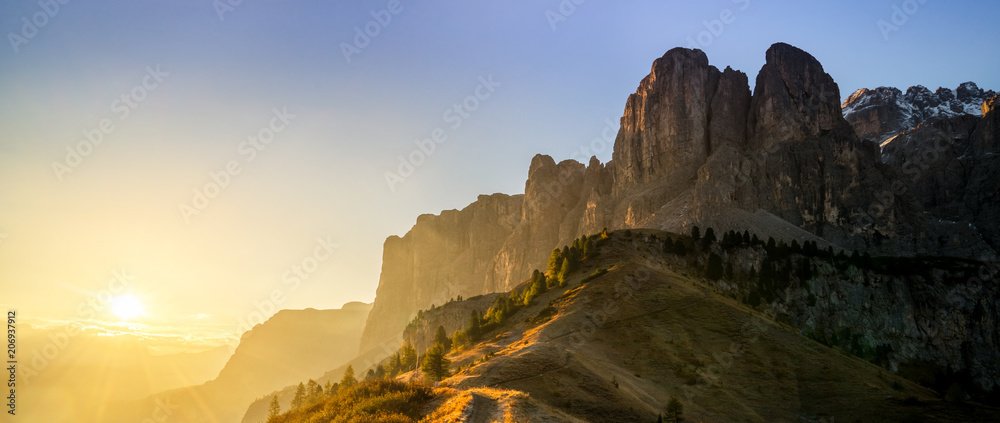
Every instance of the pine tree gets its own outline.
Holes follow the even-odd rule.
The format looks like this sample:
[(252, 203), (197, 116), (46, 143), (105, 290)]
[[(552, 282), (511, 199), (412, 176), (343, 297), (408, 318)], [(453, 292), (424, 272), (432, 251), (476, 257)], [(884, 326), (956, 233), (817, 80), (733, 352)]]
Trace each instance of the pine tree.
[(301, 381), (297, 387), (293, 398), (290, 405), (290, 410), (295, 410), (302, 407), (304, 403), (306, 396), (306, 391), (305, 386)]
[(434, 343), (442, 345), (444, 352), (450, 351), (451, 347), (451, 340), (449, 339), (443, 326), (439, 326), (436, 331), (435, 336)]
[(705, 230), (705, 235), (702, 241), (702, 249), (707, 250), (710, 248), (711, 244), (717, 241), (716, 235), (715, 234), (713, 228), (710, 227)]
[[(547, 283), (544, 278), (535, 281), (529, 286), (525, 290), (524, 300), (523, 305), (529, 305), (534, 299), (534, 298), (543, 293), (547, 291)], [(569, 261), (567, 259), (563, 261), (564, 265)]]
[(746, 230), (745, 230), (742, 236), (742, 240), (743, 244), (750, 245), (751, 243), (751, 237), (748, 231)]
[(478, 310), (472, 310), (470, 314), (469, 324), (469, 328), (467, 332), (470, 343), (478, 341), (481, 334), (481, 327), (480, 316)]
[(411, 342), (407, 339), (402, 346), (400, 352), (400, 358), (402, 366), (402, 371), (410, 371), (416, 369), (417, 360), (417, 356), (416, 351)]
[(280, 414), (280, 405), (277, 396), (273, 396), (268, 408), (268, 416), (267, 423), (273, 423), (277, 418)]
[(803, 258), (800, 260), (800, 264), (798, 272), (798, 276), (801, 282), (806, 282), (812, 278), (812, 270), (811, 261), (807, 258)]
[(322, 397), (322, 387), (315, 380), (309, 379), (306, 386), (307, 390), (306, 399), (304, 403), (307, 405), (310, 405), (320, 401)]
[(563, 265), (560, 271), (558, 280), (560, 286), (565, 286), (566, 284), (567, 275), (571, 272), (572, 268), (570, 260), (564, 260)]
[(678, 239), (676, 243), (674, 245), (674, 252), (679, 256), (686, 256), (687, 254), (687, 249), (686, 245), (683, 240), (679, 239)]
[(722, 278), (724, 270), (721, 257), (715, 253), (711, 253), (708, 262), (707, 272), (707, 277), (712, 280), (716, 281)]
[(354, 371), (353, 366), (349, 365), (345, 371), (341, 380), (339, 383), (339, 389), (346, 389), (354, 386), (357, 382)]
[(562, 263), (562, 252), (557, 248), (552, 251), (550, 256), (547, 269), (548, 269), (547, 273), (551, 276), (555, 276), (561, 267)]
[(337, 392), (335, 392), (333, 383), (329, 380), (328, 380), (324, 386), (324, 390), (325, 396), (330, 397), (332, 397)]
[(682, 414), (683, 412), (683, 405), (676, 398), (672, 397), (669, 401), (666, 410), (667, 421), (678, 422), (683, 420)]
[(463, 349), (471, 344), (471, 343), (467, 334), (467, 331), (455, 330), (451, 338), (452, 340), (452, 348), (457, 351)]
[(597, 250), (596, 245), (593, 238), (588, 238), (584, 244), (583, 249), (583, 257), (586, 259), (590, 259), (597, 256)]
[(421, 371), (430, 379), (434, 381), (439, 381), (449, 376), (450, 361), (445, 356), (443, 345), (437, 343), (425, 353), (421, 367)]
[(386, 371), (388, 376), (393, 377), (400, 373), (403, 367), (400, 359), (400, 355), (398, 351), (390, 357), (387, 366)]

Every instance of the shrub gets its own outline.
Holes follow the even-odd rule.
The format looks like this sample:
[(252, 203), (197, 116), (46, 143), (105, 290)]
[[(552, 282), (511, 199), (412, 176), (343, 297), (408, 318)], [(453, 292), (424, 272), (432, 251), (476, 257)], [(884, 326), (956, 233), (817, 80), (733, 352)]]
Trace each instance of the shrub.
[(590, 281), (607, 273), (607, 269), (603, 268), (598, 268), (598, 269), (588, 276), (581, 281), (581, 284), (586, 283)]
[(422, 417), (422, 411), (433, 397), (430, 387), (419, 383), (381, 379), (361, 382), (351, 388), (345, 389), (313, 406), (287, 412), (272, 419), (273, 423), (344, 422), (394, 423), (398, 422), (415, 423)]

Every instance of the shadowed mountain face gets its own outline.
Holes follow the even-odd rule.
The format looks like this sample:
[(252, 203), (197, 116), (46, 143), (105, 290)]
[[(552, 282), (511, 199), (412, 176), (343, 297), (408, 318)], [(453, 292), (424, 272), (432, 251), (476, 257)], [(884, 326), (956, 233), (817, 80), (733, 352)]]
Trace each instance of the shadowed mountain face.
[[(996, 197), (999, 164), (994, 160), (998, 142), (997, 110), (981, 106), (984, 117), (964, 114), (944, 123), (919, 125), (904, 135), (911, 141), (890, 143), (882, 152), (876, 143), (862, 142), (842, 112), (838, 86), (813, 56), (788, 44), (774, 44), (767, 52), (752, 95), (744, 73), (731, 69), (717, 70), (701, 50), (673, 49), (654, 62), (651, 72), (627, 100), (611, 163), (603, 164), (592, 158), (587, 166), (571, 160), (558, 163), (548, 156), (535, 156), (530, 165), (524, 195), (484, 195), (465, 209), (422, 216), (407, 235), (386, 240), (378, 294), (363, 335), (361, 349), (367, 351), (394, 340), (416, 312), (460, 295), (466, 297), (510, 289), (521, 275), (545, 266), (551, 249), (603, 228), (655, 228), (687, 233), (692, 225), (712, 226), (721, 231), (748, 229), (786, 239), (812, 240), (883, 255), (940, 255), (993, 260), (1000, 245), (1000, 199)], [(967, 104), (988, 95), (965, 83), (954, 96)]]
[(338, 310), (281, 310), (264, 323), (256, 326), (245, 334), (235, 352), (212, 384), (218, 385), (237, 386), (252, 392), (264, 392), (323, 372), (339, 365), (354, 357), (365, 317), (371, 308), (370, 304), (350, 303)]
[[(454, 301), (420, 313), (403, 333), (421, 352), (430, 345), (434, 327), (456, 335), (448, 355), (450, 374), (432, 391), (426, 368), (394, 370), (388, 359), (390, 381), (375, 382), (384, 386), (417, 380), (411, 390), (429, 392), (429, 398), (407, 416), (385, 421), (534, 422), (651, 422), (667, 416), (668, 404), (679, 401), (685, 421), (912, 421), (935, 422), (1000, 421), (998, 409), (976, 401), (989, 398), (989, 385), (996, 395), (998, 348), (996, 286), (984, 286), (971, 277), (984, 263), (971, 260), (848, 256), (811, 244), (761, 241), (757, 235), (726, 233), (716, 240), (641, 228), (594, 235), (570, 249), (566, 259), (574, 263), (548, 282), (535, 276), (507, 292)], [(343, 390), (327, 401), (293, 410), (275, 421), (291, 423), (344, 420), (348, 404), (371, 404), (371, 414), (401, 410), (389, 400), (358, 400), (360, 392), (399, 397), (374, 384)], [(263, 421), (270, 395), (252, 404), (243, 422)], [(473, 338), (466, 338), (471, 309), (484, 317)], [(291, 400), (294, 384), (275, 394), (282, 406)]]
[(114, 410), (107, 410), (95, 421), (118, 422), (140, 422), (156, 409), (169, 411), (169, 422), (196, 423), (214, 422), (229, 423), (239, 421), (245, 412), (247, 405), (260, 396), (290, 384), (313, 377), (345, 363), (356, 355), (362, 329), (372, 305), (361, 303), (349, 303), (336, 310), (282, 310), (244, 334), (237, 348), (216, 378), (204, 384), (154, 394), (144, 399), (115, 405)]
[[(748, 276), (750, 267), (765, 268), (763, 262), (785, 262), (781, 250), (729, 241), (702, 248), (689, 237), (657, 231), (613, 232), (594, 260), (585, 260), (563, 288), (554, 287), (511, 315), (479, 344), (450, 355), (454, 366), (463, 368), (444, 383), (461, 388), (488, 387), (524, 391), (535, 399), (589, 422), (655, 421), (671, 398), (679, 398), (688, 421), (910, 421), (997, 421), (995, 408), (959, 405), (938, 399), (935, 393), (848, 354), (907, 362), (903, 356), (928, 358), (931, 349), (960, 351), (944, 345), (950, 337), (993, 338), (997, 330), (972, 323), (962, 329), (950, 325), (980, 319), (995, 320), (997, 289), (989, 288), (981, 310), (938, 317), (931, 309), (952, 301), (942, 292), (970, 289), (968, 281), (930, 283), (912, 292), (906, 287), (922, 277), (922, 270), (904, 272), (905, 276), (860, 263), (858, 268), (823, 252), (792, 253), (788, 256), (794, 264), (806, 260), (815, 264), (813, 273), (790, 277), (791, 283), (757, 306), (745, 305), (756, 291), (768, 297), (772, 289), (758, 284), (763, 280)], [(462, 303), (452, 303), (424, 313), (418, 323), (430, 327), (448, 324), (449, 308), (463, 308)], [(734, 274), (715, 281), (705, 277), (710, 255), (719, 255)], [(989, 363), (996, 354), (996, 344), (982, 345), (979, 367), (995, 382), (997, 376)], [(685, 255), (664, 252), (664, 239), (691, 245)], [(845, 308), (837, 303), (851, 302), (851, 296), (866, 296), (874, 307)], [(942, 343), (914, 352), (910, 338), (924, 338), (915, 344)], [(597, 277), (585, 278), (599, 268), (609, 270)], [(800, 333), (839, 349), (834, 349), (804, 338)], [(946, 262), (941, 272), (954, 265)]]

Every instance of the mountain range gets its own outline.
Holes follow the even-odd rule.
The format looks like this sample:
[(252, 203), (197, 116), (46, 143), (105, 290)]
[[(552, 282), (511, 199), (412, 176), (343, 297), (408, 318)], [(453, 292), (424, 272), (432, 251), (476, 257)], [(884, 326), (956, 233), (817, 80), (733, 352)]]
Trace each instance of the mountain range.
[[(350, 305), (339, 311), (283, 311), (247, 333), (218, 378), (203, 385), (164, 393), (131, 404), (139, 417), (165, 396), (186, 404), (171, 421), (253, 423), (265, 419), (272, 397), (286, 410), (300, 381), (336, 382), (349, 364), (362, 375), (410, 340), (420, 353), (432, 344), (434, 329), (464, 330), (470, 311), (485, 312), (497, 298), (524, 294), (533, 270), (546, 270), (552, 251), (594, 234), (605, 233), (608, 250), (569, 277), (570, 282), (530, 303), (484, 340), (450, 356), (457, 369), (438, 399), (464, 410), (459, 422), (521, 412), (538, 421), (652, 420), (669, 398), (687, 394), (691, 415), (708, 420), (804, 420), (927, 417), (935, 422), (985, 418), (991, 408), (960, 409), (939, 399), (946, 394), (954, 400), (994, 401), (1000, 385), (999, 289), (995, 283), (1000, 235), (1000, 161), (1000, 97), (971, 83), (932, 92), (923, 87), (861, 89), (841, 103), (840, 88), (815, 57), (789, 44), (771, 45), (751, 91), (748, 75), (732, 68), (717, 69), (699, 49), (674, 48), (658, 59), (626, 103), (610, 161), (581, 163), (537, 154), (530, 162), (523, 195), (485, 194), (463, 209), (419, 216), (408, 234), (386, 238), (379, 284), (373, 305)], [(641, 270), (646, 279), (621, 301), (618, 290)], [(765, 343), (747, 343), (746, 324), (767, 338)], [(712, 228), (719, 241), (699, 241), (696, 228)], [(725, 377), (707, 371), (727, 354)], [(690, 256), (671, 250), (672, 242), (684, 242)], [(705, 268), (724, 262), (722, 276)], [(617, 312), (597, 307), (611, 302)], [(531, 400), (511, 400), (522, 392)], [(590, 330), (581, 343), (572, 340)]]
[[(861, 90), (842, 104), (839, 87), (812, 55), (781, 42), (769, 48), (752, 93), (745, 73), (728, 68), (717, 70), (702, 51), (676, 47), (654, 62), (650, 73), (627, 100), (611, 161), (603, 165), (595, 157), (586, 165), (569, 159), (558, 163), (544, 154), (532, 158), (523, 195), (485, 194), (464, 209), (420, 216), (405, 237), (389, 237), (384, 243), (383, 264), (377, 295), (362, 337), (361, 352), (396, 348), (400, 332), (418, 311), (457, 298), (510, 290), (534, 269), (544, 269), (552, 249), (602, 229), (653, 228), (687, 234), (695, 224), (723, 231), (747, 229), (789, 241), (814, 241), (825, 248), (889, 256), (944, 256), (995, 263), (1000, 242), (1000, 193), (997, 96), (964, 83), (953, 97), (941, 89), (933, 100), (917, 92), (886, 109), (919, 103), (924, 113), (885, 117), (876, 133), (899, 127), (902, 134), (881, 146), (858, 136), (872, 130), (858, 122), (869, 122), (880, 113), (871, 90)], [(927, 310), (927, 317), (976, 304), (987, 286), (975, 283), (960, 294)], [(989, 321), (986, 339), (966, 341), (996, 349), (995, 324)], [(978, 279), (991, 281), (997, 266), (986, 265)], [(965, 106), (941, 108), (942, 98), (965, 102)], [(978, 114), (967, 104), (984, 98)], [(999, 381), (991, 368), (987, 385)], [(963, 367), (960, 363), (942, 358), (942, 364)], [(995, 309), (995, 296), (986, 304)]]

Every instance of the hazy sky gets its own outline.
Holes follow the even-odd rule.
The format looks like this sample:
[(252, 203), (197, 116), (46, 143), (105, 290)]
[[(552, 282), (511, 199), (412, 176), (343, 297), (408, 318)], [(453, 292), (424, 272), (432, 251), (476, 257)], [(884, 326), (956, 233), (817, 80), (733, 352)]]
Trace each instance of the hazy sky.
[[(0, 58), (0, 304), (34, 320), (115, 319), (102, 302), (87, 301), (103, 291), (131, 292), (145, 307), (146, 329), (167, 331), (195, 323), (231, 333), (257, 308), (333, 308), (352, 300), (372, 301), (377, 287), (384, 238), (405, 233), (420, 214), (467, 206), (481, 193), (521, 193), (530, 159), (537, 152), (567, 159), (619, 121), (626, 100), (656, 58), (674, 46), (700, 47), (719, 68), (729, 65), (756, 77), (768, 45), (782, 40), (813, 53), (838, 82), (845, 96), (859, 87), (927, 85), (951, 87), (972, 79), (985, 88), (1000, 89), (998, 3), (994, 1), (765, 1), (761, 0), (667, 1), (299, 1), (239, 0), (104, 1), (8, 0), (0, 4), (0, 31), (6, 35)], [(414, 139), (443, 138), (405, 180), (390, 187), (384, 176), (418, 148)], [(131, 280), (111, 283), (115, 270), (123, 269)], [(605, 162), (611, 149), (594, 153)], [(213, 198), (196, 199), (196, 191)]]

